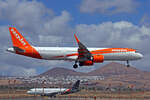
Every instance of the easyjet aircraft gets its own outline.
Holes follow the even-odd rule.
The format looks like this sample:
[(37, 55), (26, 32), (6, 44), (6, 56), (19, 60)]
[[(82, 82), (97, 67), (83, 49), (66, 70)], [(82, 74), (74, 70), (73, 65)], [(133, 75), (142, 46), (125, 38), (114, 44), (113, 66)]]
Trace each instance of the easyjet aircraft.
[(78, 44), (78, 47), (36, 47), (32, 45), (29, 44), (24, 37), (20, 34), (16, 28), (12, 27), (9, 28), (13, 44), (13, 46), (12, 48), (8, 48), (7, 51), (21, 55), (39, 59), (52, 60), (61, 60), (70, 61), (74, 61), (75, 63), (73, 66), (73, 68), (78, 68), (78, 64), (80, 66), (91, 66), (95, 63), (102, 63), (105, 61), (127, 61), (127, 67), (129, 67), (129, 61), (134, 60), (142, 59), (143, 55), (139, 53), (134, 49), (128, 48), (88, 48), (80, 42), (76, 35), (74, 34), (76, 40)]

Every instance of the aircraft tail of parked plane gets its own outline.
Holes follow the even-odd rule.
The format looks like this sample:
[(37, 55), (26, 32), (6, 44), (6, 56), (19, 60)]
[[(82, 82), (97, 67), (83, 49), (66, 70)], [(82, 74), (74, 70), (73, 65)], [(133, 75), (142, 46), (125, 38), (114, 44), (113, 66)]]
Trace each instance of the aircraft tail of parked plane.
[(78, 89), (79, 89), (80, 81), (79, 79), (73, 86), (72, 88), (73, 90)]
[(12, 27), (9, 28), (13, 44), (13, 46), (12, 48), (8, 48), (7, 51), (17, 54), (26, 56), (39, 59), (52, 60), (61, 60), (70, 61), (74, 61), (75, 63), (73, 66), (73, 68), (78, 68), (78, 64), (80, 66), (91, 66), (95, 64), (93, 63), (102, 63), (105, 61), (127, 61), (127, 65), (129, 68), (129, 61), (141, 59), (144, 56), (138, 52), (134, 49), (128, 48), (88, 48), (82, 43), (80, 41), (74, 33), (74, 36), (78, 45), (78, 47), (36, 47), (29, 44), (24, 37), (20, 34), (16, 28)]
[(62, 94), (67, 94), (74, 93), (80, 91), (79, 87), (80, 83), (80, 80), (79, 80), (71, 87), (73, 88), (68, 89), (61, 93)]

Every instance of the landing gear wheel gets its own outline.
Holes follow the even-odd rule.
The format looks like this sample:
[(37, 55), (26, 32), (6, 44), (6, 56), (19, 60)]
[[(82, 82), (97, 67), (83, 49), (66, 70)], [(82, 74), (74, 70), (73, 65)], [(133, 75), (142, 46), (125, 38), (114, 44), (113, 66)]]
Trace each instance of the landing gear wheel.
[(74, 69), (78, 68), (78, 66), (79, 65), (75, 64), (73, 66)]
[(131, 65), (127, 65), (128, 69), (130, 66)]
[(127, 67), (130, 67), (129, 61), (127, 59)]

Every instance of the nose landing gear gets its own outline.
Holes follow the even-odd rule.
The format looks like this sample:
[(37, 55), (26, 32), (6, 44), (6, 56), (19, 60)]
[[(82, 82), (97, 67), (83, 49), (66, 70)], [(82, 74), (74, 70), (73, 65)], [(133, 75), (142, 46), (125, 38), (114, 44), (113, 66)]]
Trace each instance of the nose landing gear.
[(130, 65), (128, 59), (127, 62), (127, 66), (129, 69)]

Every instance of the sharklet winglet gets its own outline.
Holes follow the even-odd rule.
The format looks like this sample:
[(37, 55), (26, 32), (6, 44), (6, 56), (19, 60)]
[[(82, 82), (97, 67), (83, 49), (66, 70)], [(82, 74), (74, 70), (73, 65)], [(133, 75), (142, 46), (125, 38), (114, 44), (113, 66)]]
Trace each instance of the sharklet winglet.
[(78, 44), (80, 42), (77, 36), (76, 35), (75, 33), (74, 36)]

